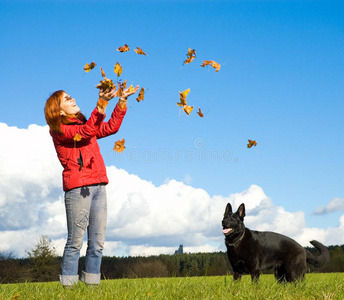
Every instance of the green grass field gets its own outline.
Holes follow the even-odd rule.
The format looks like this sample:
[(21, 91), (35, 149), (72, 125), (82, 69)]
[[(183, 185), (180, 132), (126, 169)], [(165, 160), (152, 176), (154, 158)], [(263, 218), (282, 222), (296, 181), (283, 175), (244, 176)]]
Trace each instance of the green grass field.
[(259, 283), (252, 283), (249, 276), (244, 276), (240, 282), (233, 282), (232, 276), (196, 277), (129, 279), (107, 280), (102, 280), (100, 286), (86, 286), (82, 282), (72, 288), (63, 288), (58, 282), (38, 283), (4, 284), (0, 286), (0, 299), (44, 299), (48, 300), (57, 299), (90, 299), (92, 300), (99, 299), (209, 299), (289, 299), (293, 300), (300, 299), (344, 299), (344, 273), (330, 273), (326, 274), (307, 274), (303, 282), (295, 284), (277, 284), (272, 275), (265, 275), (261, 276)]

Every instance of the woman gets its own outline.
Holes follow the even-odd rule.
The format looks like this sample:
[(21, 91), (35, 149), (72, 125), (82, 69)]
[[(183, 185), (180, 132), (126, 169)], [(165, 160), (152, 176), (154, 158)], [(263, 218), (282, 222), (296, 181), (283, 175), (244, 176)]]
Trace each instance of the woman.
[(73, 285), (78, 282), (78, 265), (80, 253), (85, 232), (88, 232), (88, 242), (84, 267), (80, 279), (87, 284), (100, 284), (100, 269), (103, 247), (105, 240), (105, 234), (107, 215), (107, 202), (105, 186), (108, 182), (105, 165), (96, 140), (116, 133), (119, 129), (127, 109), (126, 107), (127, 97), (135, 93), (139, 89), (138, 85), (133, 91), (125, 90), (122, 94), (108, 122), (104, 122), (105, 110), (109, 100), (116, 96), (115, 89), (100, 90), (97, 105), (88, 120), (81, 113), (74, 99), (62, 90), (54, 92), (46, 101), (45, 110), (45, 115), (58, 157), (63, 167), (63, 189), (65, 193), (65, 203), (67, 222), (68, 236), (62, 260), (62, 271), (60, 277), (61, 284), (65, 286)]

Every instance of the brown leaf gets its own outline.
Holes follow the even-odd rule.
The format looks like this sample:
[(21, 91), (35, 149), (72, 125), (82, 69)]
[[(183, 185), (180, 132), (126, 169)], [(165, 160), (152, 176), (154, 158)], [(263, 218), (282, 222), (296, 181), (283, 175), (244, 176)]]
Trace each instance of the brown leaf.
[(125, 52), (129, 51), (129, 47), (126, 43), (125, 45), (118, 48), (117, 51), (121, 52)]
[(247, 148), (251, 148), (252, 146), (256, 146), (257, 144), (258, 143), (254, 140), (248, 140)]
[(96, 87), (100, 89), (106, 90), (107, 89), (111, 89), (115, 88), (115, 85), (112, 80), (105, 77), (104, 76), (104, 80), (101, 80), (99, 84)]
[(144, 95), (145, 89), (142, 87), (137, 98), (135, 99), (139, 102), (144, 100)]
[(204, 117), (204, 114), (202, 113), (200, 107), (199, 110), (197, 113), (200, 117)]
[(196, 51), (193, 49), (192, 51), (191, 48), (189, 48), (187, 55), (186, 53), (187, 57), (187, 59), (183, 62), (186, 64), (188, 64), (192, 62), (196, 57)]
[(121, 97), (123, 93), (126, 88), (127, 84), (127, 79), (126, 81), (125, 79), (123, 83), (118, 83), (118, 90), (116, 91), (116, 95), (117, 97)]
[(84, 68), (85, 72), (88, 72), (93, 69), (96, 65), (96, 63), (94, 62), (92, 62), (89, 64), (86, 63)]

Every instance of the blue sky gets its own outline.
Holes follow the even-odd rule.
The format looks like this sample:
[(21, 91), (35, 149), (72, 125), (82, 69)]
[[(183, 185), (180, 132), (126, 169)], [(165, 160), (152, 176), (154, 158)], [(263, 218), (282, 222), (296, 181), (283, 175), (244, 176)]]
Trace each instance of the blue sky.
[[(0, 45), (1, 64), (0, 97), (3, 107), (0, 111), (0, 122), (19, 129), (26, 129), (32, 124), (46, 126), (43, 111), (45, 101), (54, 90), (63, 89), (73, 96), (87, 117), (96, 104), (98, 91), (95, 87), (101, 78), (99, 67), (103, 68), (109, 78), (115, 79), (114, 64), (119, 61), (123, 68), (122, 79), (146, 88), (145, 101), (138, 103), (133, 96), (129, 99), (130, 105), (121, 129), (118, 135), (99, 141), (107, 167), (114, 166), (158, 187), (171, 180), (205, 191), (212, 197), (219, 196), (225, 197), (248, 190), (251, 185), (258, 185), (275, 205), (291, 213), (303, 212), (307, 227), (325, 229), (339, 227), (344, 199), (343, 121), (344, 95), (344, 5), (342, 1), (157, 1), (8, 1), (0, 0)], [(187, 98), (189, 104), (196, 108), (188, 117), (176, 104), (179, 100), (179, 92), (189, 88), (190, 92)], [(126, 141), (126, 151), (120, 154), (112, 152), (114, 142), (123, 137)], [(202, 60), (214, 60), (222, 65), (218, 73), (212, 67), (200, 68)], [(331, 213), (313, 214), (320, 207), (325, 207), (334, 199), (337, 204)], [(189, 65), (183, 65), (189, 47), (196, 50), (196, 59)], [(96, 68), (87, 74), (83, 69), (84, 65), (93, 61), (97, 63)], [(120, 53), (115, 50), (126, 43), (132, 48), (128, 53)], [(16, 136), (2, 142), (5, 147), (14, 147)], [(246, 146), (248, 139), (257, 140), (258, 146), (249, 150)], [(139, 56), (132, 50), (138, 46), (146, 52), (147, 56)], [(30, 153), (30, 142), (22, 147), (26, 154)], [(107, 110), (108, 116), (116, 103), (113, 99)], [(205, 118), (200, 118), (196, 113), (200, 106)]]

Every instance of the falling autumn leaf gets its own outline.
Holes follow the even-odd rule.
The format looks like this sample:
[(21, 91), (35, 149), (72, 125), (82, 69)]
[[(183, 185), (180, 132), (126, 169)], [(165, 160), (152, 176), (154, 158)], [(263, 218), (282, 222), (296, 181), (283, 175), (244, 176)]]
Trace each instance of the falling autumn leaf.
[(256, 146), (257, 144), (258, 143), (254, 140), (248, 140), (247, 148), (251, 148), (252, 146)]
[(187, 57), (187, 59), (183, 62), (186, 64), (188, 64), (192, 62), (196, 57), (196, 51), (193, 49), (192, 51), (191, 48), (189, 48), (187, 55), (186, 53)]
[(133, 50), (138, 54), (145, 55), (147, 54), (139, 47), (136, 47), (138, 48)]
[(203, 112), (202, 114), (200, 107), (199, 110), (197, 113), (200, 117), (204, 117)]
[(106, 90), (107, 89), (111, 89), (115, 88), (115, 85), (112, 80), (105, 77), (104, 76), (104, 80), (101, 80), (99, 84), (96, 87), (100, 89)]
[(184, 105), (183, 108), (183, 109), (188, 116), (192, 111), (193, 109), (193, 106)]
[(186, 99), (188, 94), (190, 91), (190, 89), (188, 89), (182, 92), (178, 92), (180, 93), (180, 103), (177, 102), (177, 103), (178, 106), (182, 106), (184, 111), (185, 111), (185, 113), (189, 115), (193, 109), (193, 106), (188, 106), (187, 103)]
[(195, 49), (190, 50), (192, 49), (190, 47), (188, 50), (187, 56), (192, 56), (196, 57), (196, 53)]
[(119, 63), (117, 61), (114, 68), (115, 75), (116, 74), (118, 77), (121, 76), (123, 69)]
[(201, 67), (205, 67), (205, 66), (213, 64), (212, 63), (212, 61), (204, 60), (202, 64), (201, 63)]
[(123, 152), (126, 147), (124, 146), (125, 140), (126, 139), (124, 139), (116, 141), (113, 149), (114, 151), (119, 152), (117, 153)]
[(215, 71), (218, 72), (221, 66), (221, 65), (212, 60), (208, 61), (210, 60), (204, 60), (202, 64), (201, 63), (201, 67), (204, 67), (208, 65), (213, 66), (211, 67), (215, 68)]
[(104, 77), (105, 79), (105, 75), (106, 76), (104, 71), (100, 66), (101, 73), (103, 78)]
[(186, 64), (187, 64), (191, 63), (194, 59), (196, 57), (189, 57), (183, 62)]
[(128, 92), (131, 93), (135, 91), (135, 90), (133, 86), (134, 85), (130, 85), (128, 89)]
[(178, 101), (177, 104), (178, 106), (182, 106), (182, 107), (186, 105), (187, 105), (187, 104), (186, 100), (182, 99), (181, 98), (179, 103)]
[(117, 51), (121, 52), (125, 52), (129, 51), (129, 47), (126, 43), (124, 46), (118, 48)]
[(180, 96), (184, 99), (186, 99), (187, 96), (190, 91), (190, 88), (182, 92), (180, 92)]
[(96, 65), (96, 63), (94, 62), (89, 63), (91, 64), (86, 63), (84, 68), (85, 72), (88, 72), (93, 69)]
[(139, 102), (141, 101), (144, 100), (144, 95), (145, 89), (142, 87), (137, 98), (135, 99)]
[(215, 71), (218, 72), (221, 66), (221, 65), (217, 63), (214, 61), (212, 61), (212, 67), (215, 68)]
[(77, 142), (81, 141), (82, 137), (77, 133), (76, 133), (73, 139), (73, 140)]
[(127, 80), (123, 80), (125, 81), (122, 83), (118, 83), (118, 88), (116, 92), (116, 96), (121, 97), (123, 93), (126, 88), (127, 84)]
[(186, 99), (187, 96), (190, 91), (190, 89), (188, 89), (182, 92), (178, 92), (180, 93), (180, 103), (177, 103), (178, 106), (185, 106), (187, 104)]

